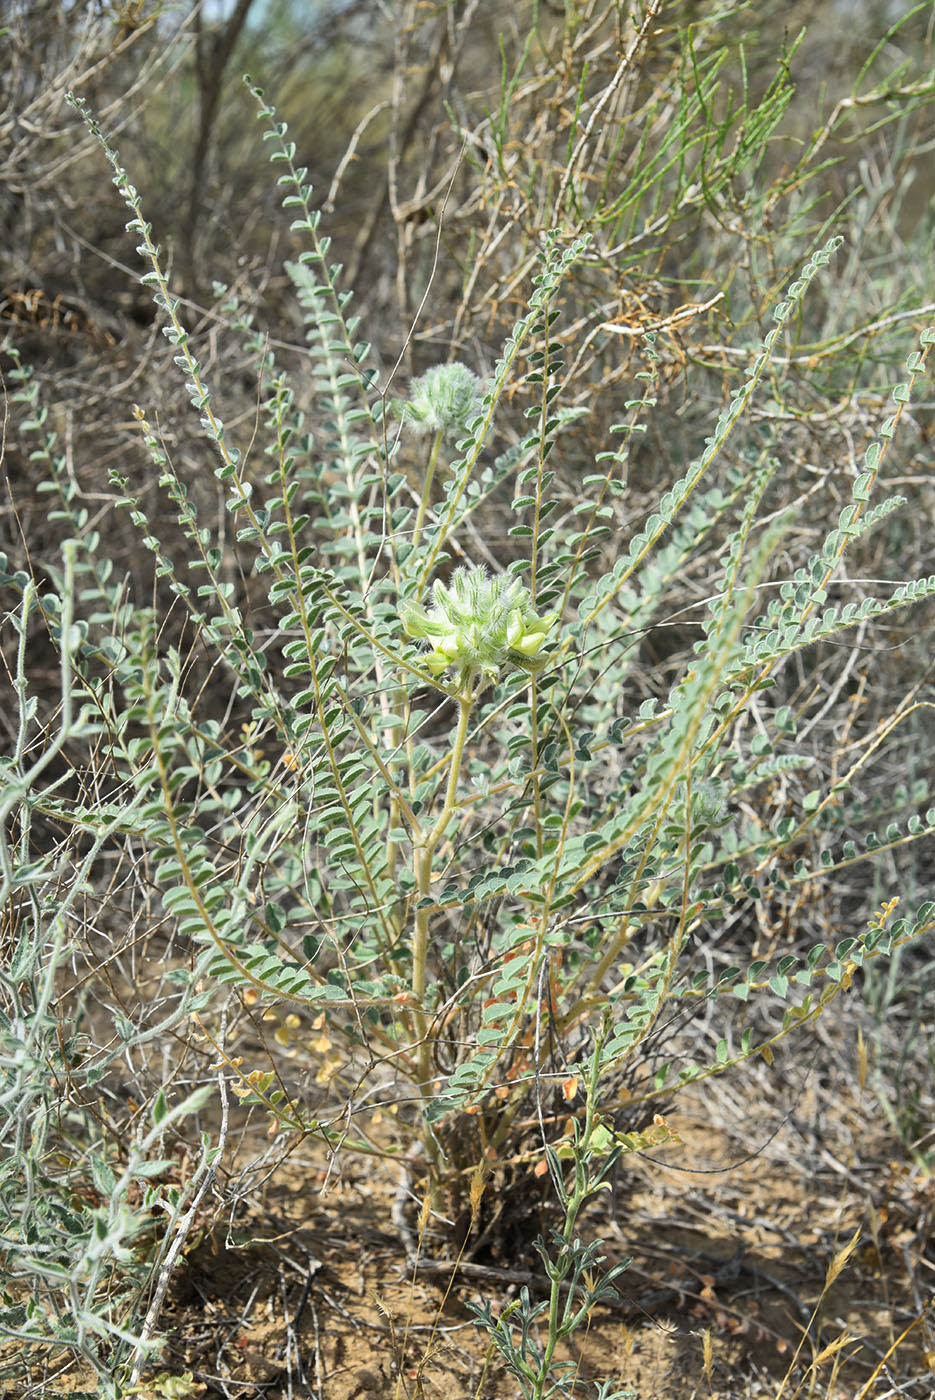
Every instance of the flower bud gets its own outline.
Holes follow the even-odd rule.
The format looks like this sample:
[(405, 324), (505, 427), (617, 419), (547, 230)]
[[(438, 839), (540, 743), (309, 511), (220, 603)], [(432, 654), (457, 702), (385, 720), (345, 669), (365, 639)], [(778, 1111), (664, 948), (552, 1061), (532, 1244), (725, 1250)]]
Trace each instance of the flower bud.
[(471, 423), (483, 413), (485, 386), (478, 376), (459, 361), (450, 364), (434, 366), (412, 382), (408, 400), (391, 400), (390, 409), (402, 424), (420, 435), (440, 430), (449, 441), (455, 442), (469, 435)]
[(556, 613), (540, 617), (534, 611), (529, 593), (518, 580), (503, 574), (490, 579), (482, 567), (456, 570), (449, 585), (437, 580), (432, 589), (433, 605), (428, 609), (416, 604), (405, 604), (399, 611), (407, 635), (431, 643), (424, 665), (436, 677), (452, 666), (458, 671), (460, 688), (469, 689), (479, 677), (495, 682), (503, 670), (518, 669), (531, 673), (546, 665), (550, 654), (543, 651), (549, 632), (557, 620)]

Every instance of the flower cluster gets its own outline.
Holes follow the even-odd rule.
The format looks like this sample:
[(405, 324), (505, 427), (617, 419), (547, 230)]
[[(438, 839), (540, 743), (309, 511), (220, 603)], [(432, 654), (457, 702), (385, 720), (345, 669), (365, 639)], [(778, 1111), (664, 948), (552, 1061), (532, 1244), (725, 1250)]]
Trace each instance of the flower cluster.
[(424, 660), (427, 667), (436, 677), (452, 666), (458, 671), (460, 688), (467, 691), (480, 676), (494, 682), (504, 669), (516, 668), (530, 673), (541, 669), (549, 659), (543, 648), (546, 638), (558, 617), (553, 613), (540, 617), (534, 612), (529, 593), (517, 579), (502, 575), (490, 579), (482, 567), (457, 570), (448, 586), (437, 580), (432, 589), (433, 604), (429, 610), (413, 603), (401, 608), (402, 624), (410, 637), (427, 640), (432, 646)]
[(452, 443), (469, 436), (471, 423), (482, 414), (485, 386), (478, 376), (460, 362), (433, 366), (411, 384), (409, 400), (393, 400), (389, 407), (401, 423), (418, 434), (439, 431)]

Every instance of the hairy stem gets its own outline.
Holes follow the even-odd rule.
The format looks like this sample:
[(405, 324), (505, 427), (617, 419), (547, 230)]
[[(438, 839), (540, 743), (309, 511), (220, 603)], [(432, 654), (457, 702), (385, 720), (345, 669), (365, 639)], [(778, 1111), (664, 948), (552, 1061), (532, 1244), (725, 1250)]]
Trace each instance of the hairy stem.
[(610, 1023), (606, 1018), (604, 1024), (598, 1035), (593, 1054), (588, 1079), (585, 1119), (578, 1148), (574, 1155), (575, 1188), (565, 1199), (565, 1216), (560, 1254), (550, 1269), (550, 1290), (547, 1339), (532, 1393), (532, 1400), (543, 1400), (556, 1348), (562, 1332), (559, 1315), (561, 1303), (562, 1285), (568, 1272), (566, 1253), (572, 1241), (578, 1216), (583, 1205), (593, 1189), (589, 1166), (592, 1136), (594, 1131), (602, 1051)]
[(420, 541), (426, 515), (431, 499), (431, 489), (436, 468), (439, 452), (443, 437), (443, 430), (439, 429), (435, 435), (423, 483), (412, 539), (412, 545), (413, 551), (417, 549)]

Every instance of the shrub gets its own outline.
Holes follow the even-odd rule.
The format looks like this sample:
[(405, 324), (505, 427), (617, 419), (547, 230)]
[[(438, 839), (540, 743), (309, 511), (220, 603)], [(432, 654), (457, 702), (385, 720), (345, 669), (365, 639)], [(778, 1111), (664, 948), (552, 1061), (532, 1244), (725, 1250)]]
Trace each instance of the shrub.
[[(627, 517), (629, 447), (652, 419), (659, 368), (654, 332), (644, 331), (632, 394), (569, 498), (553, 467), (586, 410), (562, 328), (564, 289), (602, 263), (591, 230), (542, 233), (525, 304), (486, 379), (456, 363), (432, 367), (394, 400), (377, 380), (292, 141), (258, 88), (254, 92), (301, 252), (285, 266), (306, 323), (309, 405), (233, 293), (217, 287), (217, 314), (256, 368), (263, 418), (250, 445), (225, 427), (135, 189), (89, 111), (76, 101), (110, 161), (182, 381), (215, 458), (235, 539), (205, 523), (180, 469), (141, 407), (138, 427), (188, 548), (175, 559), (127, 476), (110, 477), (154, 562), (154, 603), (130, 598), (73, 480), (29, 369), (8, 345), (10, 400), (68, 540), (61, 570), (8, 571), (19, 729), (5, 775), (0, 842), (4, 907), (16, 953), (2, 977), (5, 1140), (13, 1146), (0, 1182), (8, 1279), (0, 1327), (26, 1344), (80, 1355), (114, 1396), (140, 1380), (162, 1299), (226, 1139), (227, 1095), (269, 1115), (274, 1133), (317, 1136), (330, 1155), (360, 1151), (397, 1163), (403, 1191), (415, 1181), (458, 1245), (477, 1248), (490, 1175), (555, 1192), (563, 1224), (536, 1242), (551, 1286), (548, 1303), (480, 1317), (526, 1396), (572, 1393), (554, 1350), (614, 1285), (577, 1233), (581, 1209), (625, 1155), (678, 1143), (665, 1111), (681, 1089), (805, 1035), (866, 964), (889, 956), (935, 927), (935, 904), (924, 900), (897, 919), (895, 894), (837, 938), (702, 964), (730, 922), (758, 906), (774, 921), (836, 873), (935, 830), (924, 784), (904, 791), (877, 824), (856, 801), (859, 784), (925, 702), (899, 703), (855, 751), (844, 742), (820, 758), (797, 742), (828, 701), (788, 685), (789, 665), (935, 594), (935, 575), (860, 593), (844, 565), (904, 502), (883, 487), (880, 474), (935, 337), (925, 328), (831, 529), (792, 560), (802, 523), (781, 479), (788, 464), (754, 410), (764, 394), (780, 400), (787, 346), (842, 242), (832, 236), (792, 280), (697, 456), (639, 521)], [(65, 1037), (53, 1003), (99, 900), (105, 947), (127, 882), (159, 892), (141, 908), (166, 929), (166, 963), (144, 1001), (130, 962), (104, 1028), (87, 1013)], [(661, 697), (640, 699), (639, 641), (701, 558), (706, 589), (691, 611), (690, 653)], [(180, 1093), (148, 1079), (130, 1137), (91, 1108), (97, 1089), (158, 1036), (184, 1044)], [(291, 1085), (284, 1060), (250, 1061), (235, 1041), (241, 1008), (261, 1010), (319, 1087)], [(44, 746), (28, 681), (33, 626), (59, 658), (60, 698), (53, 740)], [(170, 1129), (203, 1110), (219, 1066), (223, 1115), (203, 1131), (198, 1168), (175, 1180)], [(487, 537), (495, 510), (510, 520), (499, 553)], [(147, 1308), (139, 1303), (143, 1278), (156, 1279)]]

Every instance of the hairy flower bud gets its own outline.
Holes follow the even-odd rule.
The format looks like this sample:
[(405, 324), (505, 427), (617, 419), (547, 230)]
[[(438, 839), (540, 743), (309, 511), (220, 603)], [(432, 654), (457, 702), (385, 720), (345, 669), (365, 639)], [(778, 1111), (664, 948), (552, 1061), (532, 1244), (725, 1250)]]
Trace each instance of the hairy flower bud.
[(480, 378), (460, 362), (433, 366), (411, 384), (409, 400), (391, 400), (390, 409), (400, 422), (418, 434), (441, 431), (448, 440), (455, 442), (469, 435), (471, 423), (482, 413), (485, 387)]

